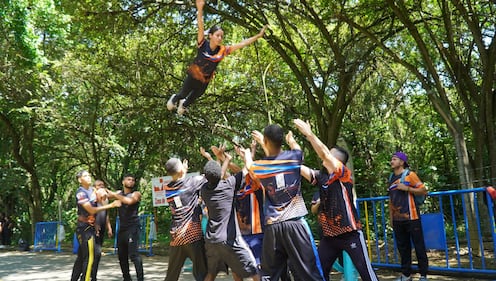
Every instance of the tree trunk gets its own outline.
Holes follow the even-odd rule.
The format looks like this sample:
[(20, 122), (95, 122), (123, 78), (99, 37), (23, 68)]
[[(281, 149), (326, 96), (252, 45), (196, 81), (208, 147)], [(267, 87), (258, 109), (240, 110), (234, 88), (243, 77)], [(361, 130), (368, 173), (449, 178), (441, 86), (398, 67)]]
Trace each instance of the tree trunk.
[[(44, 220), (43, 215), (43, 210), (41, 202), (42, 202), (41, 194), (41, 190), (38, 179), (36, 177), (36, 180), (30, 183), (31, 187), (32, 195), (31, 194), (32, 202), (28, 202), (30, 215), (32, 224), (31, 225), (31, 237), (34, 238), (35, 232), (35, 227), (37, 222), (41, 222)], [(33, 242), (34, 244), (34, 240), (33, 238)]]
[[(474, 179), (473, 173), (471, 168), (467, 149), (465, 140), (462, 132), (451, 132), (454, 140), (457, 154), (457, 163), (459, 174), (460, 183), (462, 184), (462, 188), (467, 189), (471, 189), (475, 186), (473, 185)], [(468, 193), (470, 194), (465, 195), (465, 208), (467, 215), (470, 239), (470, 243), (473, 253), (478, 253), (480, 257), (482, 250), (479, 243), (478, 238), (478, 230), (475, 212), (475, 197), (473, 193)]]

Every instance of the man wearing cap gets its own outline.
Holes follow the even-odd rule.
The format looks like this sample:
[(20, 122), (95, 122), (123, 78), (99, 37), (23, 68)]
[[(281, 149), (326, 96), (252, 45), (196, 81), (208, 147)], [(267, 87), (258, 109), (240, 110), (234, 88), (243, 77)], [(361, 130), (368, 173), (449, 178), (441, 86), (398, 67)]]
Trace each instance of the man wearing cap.
[(390, 163), (393, 173), (389, 180), (388, 186), (390, 215), (397, 244), (401, 259), (401, 268), (402, 274), (396, 281), (411, 281), (411, 265), (412, 263), (411, 250), (412, 241), (415, 248), (420, 275), (419, 281), (424, 281), (428, 280), (426, 276), (428, 269), (428, 260), (423, 235), (419, 209), (415, 202), (415, 196), (428, 194), (425, 186), (418, 177), (415, 172), (408, 170), (408, 157), (404, 152), (398, 151), (393, 154)]

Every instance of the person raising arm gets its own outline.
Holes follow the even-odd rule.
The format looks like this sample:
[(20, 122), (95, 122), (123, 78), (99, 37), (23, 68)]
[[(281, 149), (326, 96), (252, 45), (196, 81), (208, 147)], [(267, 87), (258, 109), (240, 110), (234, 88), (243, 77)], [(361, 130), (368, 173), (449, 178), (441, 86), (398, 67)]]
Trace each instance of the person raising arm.
[(247, 46), (253, 43), (263, 36), (268, 26), (263, 26), (259, 33), (238, 43), (228, 46), (222, 45), (224, 35), (224, 31), (218, 26), (214, 26), (208, 30), (208, 40), (204, 36), (205, 27), (204, 29), (203, 13), (205, 2), (204, 0), (196, 0), (198, 29), (197, 38), (197, 55), (193, 62), (188, 69), (187, 74), (182, 87), (178, 94), (171, 95), (167, 103), (167, 109), (171, 111), (177, 108), (177, 114), (182, 115), (186, 112), (188, 107), (198, 98), (204, 94), (210, 81), (213, 79), (215, 71), (219, 63), (228, 55), (237, 50)]

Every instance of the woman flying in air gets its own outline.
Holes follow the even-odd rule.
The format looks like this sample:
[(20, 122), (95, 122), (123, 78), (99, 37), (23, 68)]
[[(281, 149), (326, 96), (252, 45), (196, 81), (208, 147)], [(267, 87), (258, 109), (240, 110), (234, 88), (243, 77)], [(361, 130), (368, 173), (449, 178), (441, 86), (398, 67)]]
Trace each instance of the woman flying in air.
[(198, 29), (198, 38), (197, 36), (198, 48), (197, 55), (193, 62), (188, 69), (187, 76), (179, 93), (171, 96), (167, 103), (167, 109), (171, 111), (177, 108), (177, 114), (182, 115), (193, 102), (205, 92), (208, 85), (214, 75), (218, 63), (226, 56), (236, 50), (244, 47), (256, 41), (264, 35), (267, 25), (262, 28), (258, 34), (233, 45), (227, 46), (221, 45), (224, 37), (224, 32), (219, 26), (215, 26), (209, 29), (208, 36), (206, 40), (204, 34), (203, 11), (205, 0), (196, 0)]

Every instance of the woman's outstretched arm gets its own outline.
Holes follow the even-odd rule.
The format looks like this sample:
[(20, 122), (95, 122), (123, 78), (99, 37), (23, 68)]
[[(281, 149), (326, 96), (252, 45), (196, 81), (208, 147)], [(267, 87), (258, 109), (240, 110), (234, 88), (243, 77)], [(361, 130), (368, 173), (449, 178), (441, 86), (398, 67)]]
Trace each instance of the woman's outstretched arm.
[(230, 46), (231, 52), (249, 45), (253, 43), (260, 38), (264, 36), (265, 32), (266, 28), (267, 30), (268, 25), (264, 25), (263, 27), (258, 34), (255, 35), (236, 44)]
[(204, 39), (204, 30), (203, 14), (203, 10), (205, 3), (205, 1), (203, 0), (196, 0), (197, 14), (198, 33), (197, 38), (197, 43), (200, 44)]

